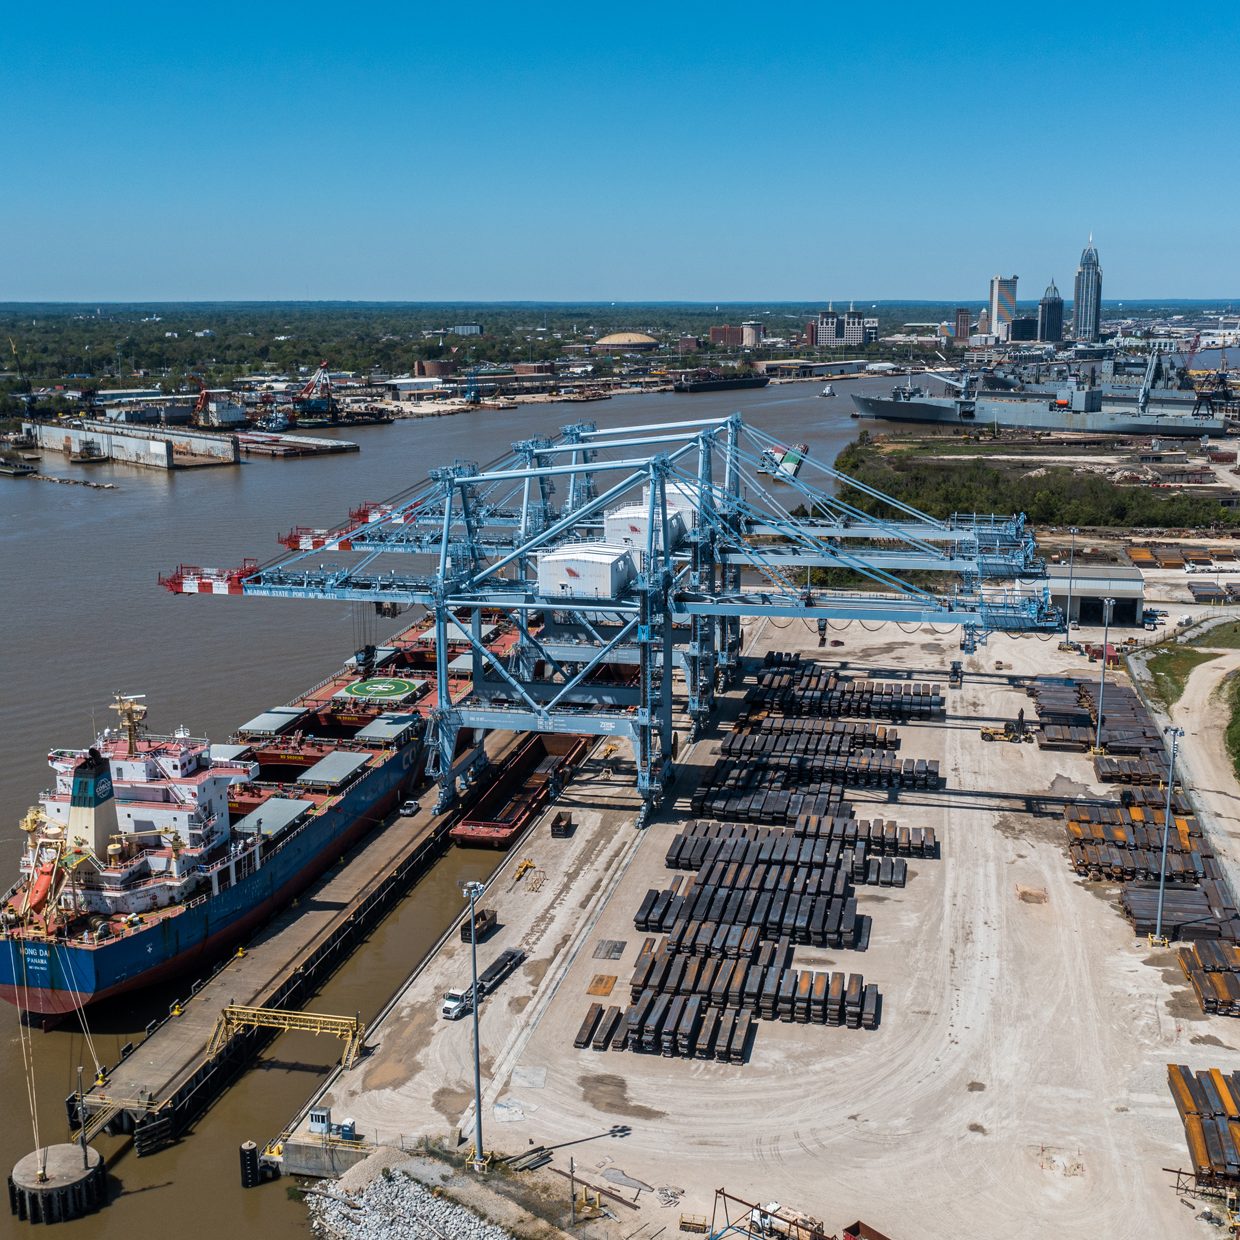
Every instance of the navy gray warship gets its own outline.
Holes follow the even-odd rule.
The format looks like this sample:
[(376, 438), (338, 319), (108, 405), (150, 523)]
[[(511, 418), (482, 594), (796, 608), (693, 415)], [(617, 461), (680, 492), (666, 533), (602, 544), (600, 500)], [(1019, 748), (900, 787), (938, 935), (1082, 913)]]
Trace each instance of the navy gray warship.
[(1074, 377), (1057, 386), (1037, 384), (1022, 391), (978, 392), (977, 377), (967, 372), (958, 380), (937, 372), (933, 377), (956, 391), (942, 396), (931, 395), (926, 388), (910, 383), (892, 388), (891, 397), (853, 396), (857, 417), (958, 426), (982, 426), (1096, 434), (1143, 435), (1173, 438), (1196, 438), (1223, 435), (1229, 429), (1226, 419), (1188, 394), (1165, 392), (1165, 399), (1152, 400), (1159, 357), (1157, 352), (1151, 354), (1143, 384), (1130, 395), (1121, 395), (1105, 386), (1088, 385)]

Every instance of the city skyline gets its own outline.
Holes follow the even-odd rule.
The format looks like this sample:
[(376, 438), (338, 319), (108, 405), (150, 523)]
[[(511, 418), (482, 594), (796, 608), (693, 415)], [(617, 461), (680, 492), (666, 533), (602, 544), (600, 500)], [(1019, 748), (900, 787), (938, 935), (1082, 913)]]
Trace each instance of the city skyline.
[[(1118, 122), (1134, 146), (1164, 121), (1162, 100), (1175, 98), (1177, 115), (1228, 116), (1240, 92), (1228, 58), (1240, 15), (1221, 11), (1207, 43), (1149, 39), (1131, 5), (1091, 9), (1089, 41), (1080, 41), (1077, 9), (1050, 3), (1033, 20), (997, 12), (962, 31), (919, 9), (884, 24), (848, 10), (827, 20), (721, 4), (709, 14), (635, 5), (624, 16), (552, 5), (538, 11), (382, 9), (350, 24), (325, 5), (223, 7), (216, 22), (133, 2), (108, 11), (70, 2), (54, 28), (28, 8), (9, 17), (0, 98), (9, 125), (0, 235), (8, 239), (0, 298), (9, 301), (262, 300), (809, 301), (828, 288), (836, 300), (971, 299), (995, 270), (1025, 272), (1037, 285), (1068, 268), (1091, 229), (1107, 255), (1107, 290), (1115, 297), (1240, 297), (1240, 257), (1215, 239), (1228, 234), (1239, 173), (1223, 160), (1217, 193), (1194, 205), (1194, 227), (1163, 243), (1187, 184), (1177, 175), (1141, 179), (1139, 192), (1101, 192)], [(1003, 120), (982, 136), (990, 161), (961, 160), (962, 133), (947, 124), (965, 83), (972, 97), (1006, 100)], [(1022, 114), (1019, 100), (1043, 95), (1048, 71), (1067, 88), (1093, 134), (1071, 133)], [(806, 99), (847, 92), (860, 100), (866, 123), (821, 128), (804, 121)], [(1074, 180), (1080, 143), (1092, 152), (1079, 185), (1047, 202), (1046, 179)], [(1159, 81), (1158, 96), (1133, 91), (1135, 81)]]

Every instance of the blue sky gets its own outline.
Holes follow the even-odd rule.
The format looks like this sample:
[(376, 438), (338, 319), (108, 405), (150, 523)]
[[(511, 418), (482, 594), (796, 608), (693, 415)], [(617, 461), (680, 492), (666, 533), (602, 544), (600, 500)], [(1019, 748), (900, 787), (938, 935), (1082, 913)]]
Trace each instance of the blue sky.
[(1053, 274), (1068, 296), (1079, 252), (1092, 228), (1103, 260), (1106, 297), (1240, 295), (1240, 256), (1234, 243), (1240, 182), (1233, 132), (1240, 98), (1237, 7), (1216, 5), (1205, 20), (1182, 21), (1156, 5), (758, 5), (358, 4), (76, 5), (13, 7), (1, 27), (0, 300), (252, 299), (713, 299), (983, 298), (990, 274), (1018, 272), (1022, 298), (1036, 295)]

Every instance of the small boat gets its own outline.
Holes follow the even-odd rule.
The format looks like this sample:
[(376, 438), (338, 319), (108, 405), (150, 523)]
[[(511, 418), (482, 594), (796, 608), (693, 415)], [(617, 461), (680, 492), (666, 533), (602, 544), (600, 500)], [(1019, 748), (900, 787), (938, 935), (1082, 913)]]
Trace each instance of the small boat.
[(823, 387), (823, 388), (819, 395), (823, 398), (831, 398), (835, 396), (835, 393), (832, 385), (828, 384)]
[(758, 474), (772, 475), (776, 473), (782, 461), (785, 450), (781, 447), (768, 447), (762, 452), (757, 469)]
[(796, 478), (799, 473), (805, 457), (809, 450), (808, 445), (804, 443), (798, 443), (784, 453), (774, 476), (776, 481), (790, 482)]

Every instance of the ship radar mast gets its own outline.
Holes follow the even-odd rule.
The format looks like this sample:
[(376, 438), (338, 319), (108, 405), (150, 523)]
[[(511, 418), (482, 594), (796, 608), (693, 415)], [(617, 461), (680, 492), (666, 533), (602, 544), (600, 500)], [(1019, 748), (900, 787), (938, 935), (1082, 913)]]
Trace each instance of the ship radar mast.
[(117, 692), (111, 708), (118, 713), (120, 723), (125, 728), (128, 738), (128, 752), (131, 757), (136, 751), (137, 733), (149, 709), (143, 704), (144, 695), (128, 695)]

